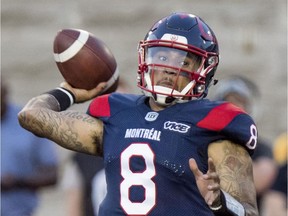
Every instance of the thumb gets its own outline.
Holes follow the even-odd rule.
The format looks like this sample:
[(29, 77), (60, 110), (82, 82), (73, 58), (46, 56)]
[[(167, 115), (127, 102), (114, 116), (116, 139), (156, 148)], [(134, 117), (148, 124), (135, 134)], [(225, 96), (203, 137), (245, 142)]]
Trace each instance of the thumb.
[(196, 179), (204, 174), (200, 171), (196, 162), (195, 159), (191, 158), (189, 160), (189, 165), (190, 169), (193, 173)]
[(88, 91), (88, 93), (91, 97), (95, 96), (93, 97), (100, 95), (102, 92), (103, 94), (103, 91), (107, 85), (107, 82), (102, 82), (100, 83), (94, 88)]

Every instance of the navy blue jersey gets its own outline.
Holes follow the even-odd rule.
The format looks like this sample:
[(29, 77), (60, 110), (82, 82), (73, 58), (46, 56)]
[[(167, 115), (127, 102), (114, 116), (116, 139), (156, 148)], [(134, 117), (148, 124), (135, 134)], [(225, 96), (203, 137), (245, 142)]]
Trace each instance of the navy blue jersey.
[(189, 102), (174, 105), (158, 112), (152, 111), (148, 105), (146, 96), (114, 93), (98, 97), (92, 101), (89, 107), (88, 114), (102, 120), (104, 124), (103, 153), (107, 183), (107, 193), (106, 197), (101, 205), (99, 215), (104, 216), (132, 215), (167, 216), (207, 216), (213, 214), (199, 192), (192, 172), (189, 167), (188, 159), (193, 158), (197, 161), (200, 170), (206, 174), (208, 167), (208, 156), (207, 151), (209, 143), (219, 140), (230, 140), (245, 147), (251, 155), (256, 146), (257, 133), (253, 120), (242, 110), (229, 103), (212, 102), (208, 100), (193, 100)]

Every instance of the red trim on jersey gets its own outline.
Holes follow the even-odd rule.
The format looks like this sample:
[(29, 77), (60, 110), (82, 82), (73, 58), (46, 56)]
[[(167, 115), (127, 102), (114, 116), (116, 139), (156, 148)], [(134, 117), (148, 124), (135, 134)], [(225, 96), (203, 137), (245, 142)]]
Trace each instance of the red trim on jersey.
[(92, 101), (90, 105), (89, 110), (90, 115), (94, 116), (95, 117), (109, 117), (110, 115), (110, 109), (109, 100), (108, 102), (109, 95), (105, 95), (98, 97)]
[(219, 131), (226, 127), (236, 116), (240, 114), (245, 113), (245, 111), (238, 107), (230, 103), (224, 103), (220, 105), (211, 110), (206, 117), (199, 122), (198, 122), (197, 126), (203, 128), (204, 128), (215, 131)]

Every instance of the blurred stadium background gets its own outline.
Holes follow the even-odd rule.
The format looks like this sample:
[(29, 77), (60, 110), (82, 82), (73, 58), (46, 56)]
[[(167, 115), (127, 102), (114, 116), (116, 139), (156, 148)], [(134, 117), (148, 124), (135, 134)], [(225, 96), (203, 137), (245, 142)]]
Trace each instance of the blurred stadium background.
[[(137, 93), (136, 82), (137, 60), (137, 54), (136, 50), (138, 42), (143, 37), (154, 22), (174, 11), (184, 11), (193, 13), (200, 16), (207, 22), (217, 35), (220, 46), (221, 60), (216, 76), (220, 80), (230, 74), (240, 74), (252, 80), (259, 86), (262, 96), (258, 101), (258, 112), (256, 118), (260, 135), (272, 141), (282, 132), (287, 130), (287, 2), (283, 0), (203, 0), (199, 1), (193, 0), (152, 0), (143, 1), (133, 0), (84, 0), (80, 1), (72, 0), (36, 0), (17, 1), (13, 0), (1, 0), (1, 74), (11, 86), (10, 95), (13, 102), (23, 105), (32, 97), (55, 87), (62, 81), (60, 74), (53, 59), (53, 40), (58, 30), (65, 28), (80, 28), (91, 32), (104, 41), (109, 47), (114, 52), (122, 78), (127, 81), (131, 92)], [(42, 191), (42, 201), (36, 216), (65, 215), (63, 204), (64, 196), (59, 187)], [(59, 154), (63, 164), (71, 152), (59, 148)], [(73, 109), (83, 109), (85, 104), (73, 106)]]

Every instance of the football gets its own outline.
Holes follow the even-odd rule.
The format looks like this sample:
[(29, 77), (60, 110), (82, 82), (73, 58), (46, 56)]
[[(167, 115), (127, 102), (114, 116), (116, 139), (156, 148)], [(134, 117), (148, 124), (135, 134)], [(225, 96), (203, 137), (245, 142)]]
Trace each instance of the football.
[(97, 86), (101, 82), (107, 82), (107, 87), (102, 92), (102, 94), (110, 93), (116, 90), (118, 85), (119, 75), (117, 68), (117, 63), (113, 54), (106, 44), (91, 33), (87, 31), (79, 29), (63, 29), (58, 31), (54, 39), (53, 47), (54, 55), (54, 59), (60, 72), (65, 80), (73, 87), (89, 90)]

